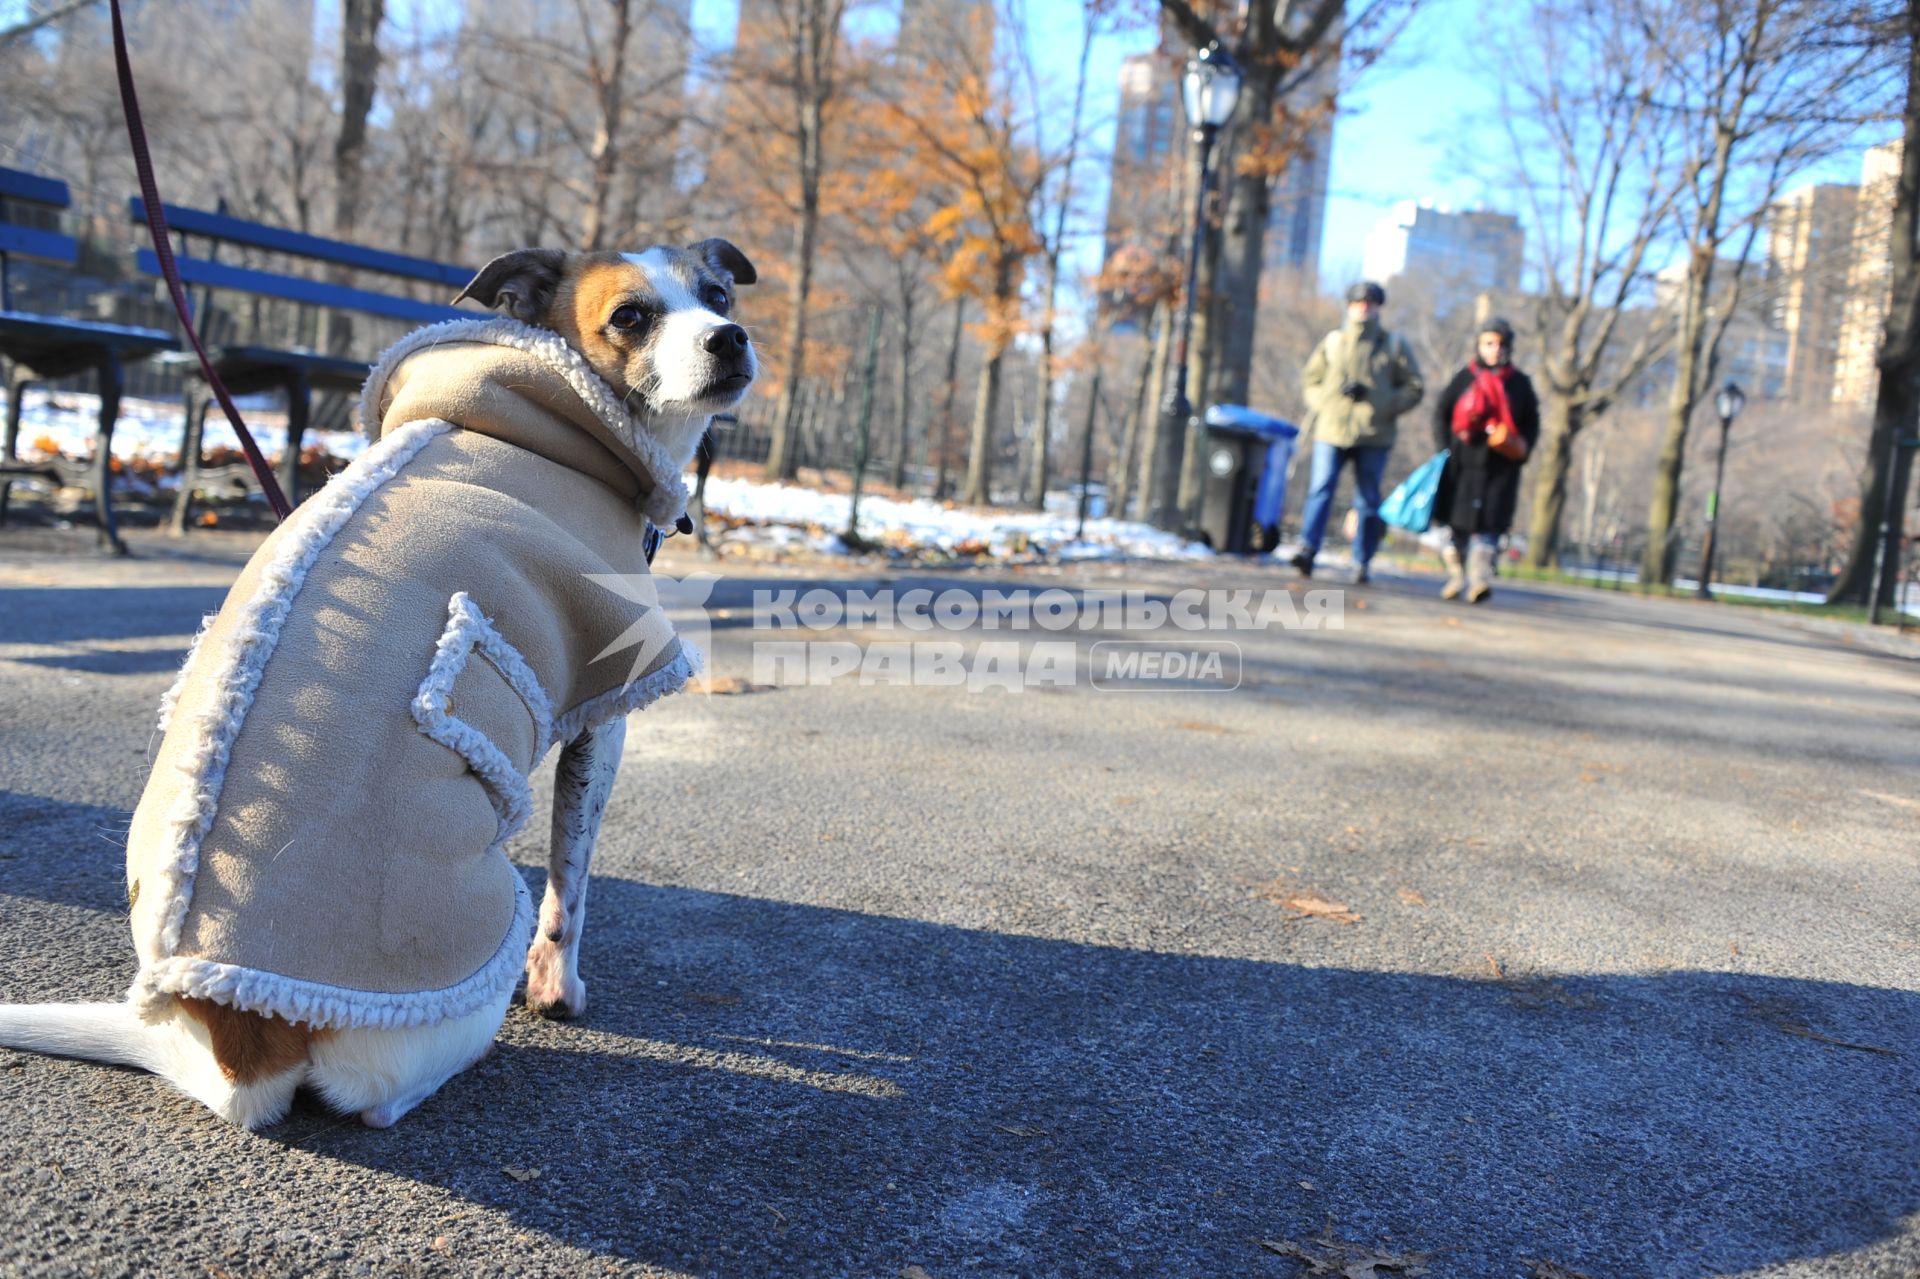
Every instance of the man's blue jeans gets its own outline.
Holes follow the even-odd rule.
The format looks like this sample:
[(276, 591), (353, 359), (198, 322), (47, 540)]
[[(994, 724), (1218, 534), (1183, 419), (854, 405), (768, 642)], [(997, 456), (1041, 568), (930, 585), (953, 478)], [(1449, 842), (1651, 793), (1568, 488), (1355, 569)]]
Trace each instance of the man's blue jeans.
[(1359, 538), (1354, 557), (1359, 565), (1366, 566), (1377, 551), (1384, 529), (1377, 513), (1381, 503), (1380, 486), (1391, 450), (1384, 447), (1339, 447), (1317, 440), (1313, 444), (1309, 492), (1304, 506), (1303, 549), (1316, 556), (1324, 537), (1340, 472), (1350, 460), (1353, 465), (1355, 484), (1354, 506), (1359, 524)]

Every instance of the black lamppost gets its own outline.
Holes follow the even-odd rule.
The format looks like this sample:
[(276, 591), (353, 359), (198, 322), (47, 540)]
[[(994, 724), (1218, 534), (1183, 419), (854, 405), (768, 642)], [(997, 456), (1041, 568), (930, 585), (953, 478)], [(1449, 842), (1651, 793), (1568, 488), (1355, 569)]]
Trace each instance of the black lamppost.
[(1716, 550), (1718, 517), (1729, 431), (1732, 422), (1744, 406), (1746, 395), (1730, 378), (1715, 396), (1715, 404), (1721, 427), (1717, 459), (1715, 484), (1709, 498), (1707, 513), (1707, 530), (1696, 592), (1699, 598), (1712, 599), (1710, 584)]
[[(1185, 438), (1182, 430), (1200, 429), (1187, 395), (1189, 341), (1196, 299), (1197, 274), (1205, 227), (1205, 205), (1211, 183), (1210, 160), (1215, 137), (1233, 115), (1241, 85), (1241, 73), (1226, 50), (1213, 42), (1190, 57), (1183, 78), (1183, 104), (1200, 160), (1188, 263), (1185, 279), (1185, 297), (1174, 357), (1175, 378), (1163, 406), (1162, 462), (1181, 456), (1174, 443)], [(1179, 524), (1178, 502), (1170, 501), (1157, 513), (1165, 527)], [(1155, 482), (1164, 489), (1174, 477), (1162, 474)], [(1157, 494), (1146, 494), (1146, 502), (1156, 502)]]

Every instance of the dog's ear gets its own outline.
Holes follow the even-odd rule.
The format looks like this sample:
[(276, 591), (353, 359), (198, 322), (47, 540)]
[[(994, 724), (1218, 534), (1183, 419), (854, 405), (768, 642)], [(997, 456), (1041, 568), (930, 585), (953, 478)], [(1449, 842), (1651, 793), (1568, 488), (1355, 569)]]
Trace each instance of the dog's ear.
[(757, 281), (757, 274), (752, 264), (739, 249), (727, 240), (716, 238), (710, 238), (688, 246), (689, 250), (699, 256), (715, 269), (726, 273), (738, 284), (752, 285)]
[(514, 318), (529, 324), (542, 324), (559, 281), (566, 256), (562, 250), (529, 248), (518, 250), (496, 257), (482, 268), (471, 282), (453, 299), (454, 303), (471, 298), (490, 308), (503, 309)]

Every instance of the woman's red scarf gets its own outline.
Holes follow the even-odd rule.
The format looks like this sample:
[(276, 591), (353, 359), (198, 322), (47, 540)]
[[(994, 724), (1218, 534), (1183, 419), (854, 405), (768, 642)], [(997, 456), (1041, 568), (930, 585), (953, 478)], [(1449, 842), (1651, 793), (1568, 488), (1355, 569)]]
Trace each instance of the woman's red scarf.
[(1509, 436), (1517, 433), (1505, 382), (1513, 366), (1507, 362), (1491, 369), (1476, 361), (1468, 366), (1473, 375), (1473, 383), (1459, 397), (1454, 407), (1451, 426), (1452, 433), (1463, 440), (1472, 440), (1475, 431), (1482, 431), (1496, 423), (1505, 425)]

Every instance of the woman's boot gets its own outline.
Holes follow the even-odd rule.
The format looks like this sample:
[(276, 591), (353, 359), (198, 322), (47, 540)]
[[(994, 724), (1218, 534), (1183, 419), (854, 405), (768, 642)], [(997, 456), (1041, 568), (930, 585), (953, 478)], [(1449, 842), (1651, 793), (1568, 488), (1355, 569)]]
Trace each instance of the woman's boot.
[(1462, 558), (1458, 548), (1450, 543), (1442, 547), (1441, 554), (1448, 576), (1441, 592), (1441, 598), (1447, 600), (1457, 599), (1465, 590), (1467, 586)]
[(1471, 603), (1481, 603), (1490, 597), (1493, 566), (1494, 547), (1476, 538), (1469, 548), (1466, 569), (1466, 599)]

